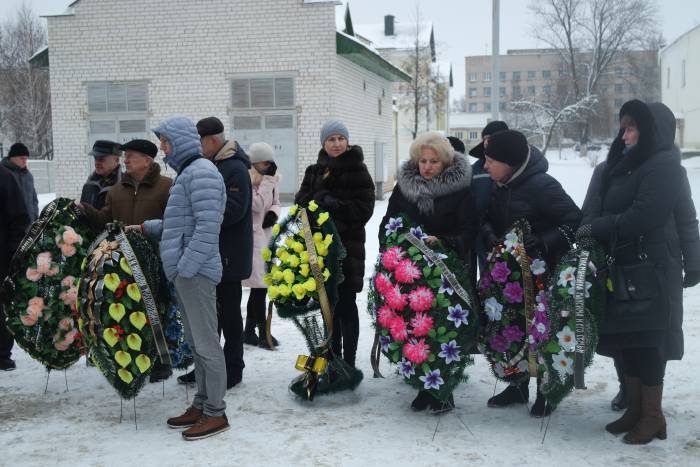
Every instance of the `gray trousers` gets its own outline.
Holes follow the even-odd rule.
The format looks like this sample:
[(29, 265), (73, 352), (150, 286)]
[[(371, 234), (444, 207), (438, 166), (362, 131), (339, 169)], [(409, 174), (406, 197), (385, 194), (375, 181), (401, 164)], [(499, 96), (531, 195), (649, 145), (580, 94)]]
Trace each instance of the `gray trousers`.
[(226, 388), (226, 369), (224, 355), (220, 345), (217, 329), (216, 284), (211, 280), (200, 275), (190, 278), (176, 277), (174, 282), (178, 302), (182, 315), (186, 342), (192, 350), (194, 357), (197, 392), (194, 397), (193, 406), (202, 410), (205, 415), (212, 416), (223, 416), (226, 406), (224, 399)]

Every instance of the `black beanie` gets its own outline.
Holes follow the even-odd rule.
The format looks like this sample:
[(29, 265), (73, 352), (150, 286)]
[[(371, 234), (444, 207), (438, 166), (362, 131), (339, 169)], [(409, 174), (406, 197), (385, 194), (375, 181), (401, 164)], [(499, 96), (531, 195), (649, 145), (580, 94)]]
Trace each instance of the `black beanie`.
[(507, 125), (504, 121), (495, 120), (488, 123), (483, 129), (481, 134), (482, 140), (468, 152), (470, 156), (478, 158), (483, 159), (485, 153), (484, 148), (483, 138), (487, 136), (491, 135), (497, 132), (507, 130), (509, 129)]
[(447, 138), (449, 141), (453, 149), (457, 152), (464, 154), (466, 149), (464, 144), (459, 138), (452, 136), (448, 136)]
[(492, 134), (485, 152), (486, 155), (492, 159), (505, 163), (512, 167), (520, 167), (525, 161), (528, 155), (529, 147), (526, 137), (520, 132), (513, 130), (506, 130)]
[(29, 156), (29, 151), (27, 147), (23, 144), (19, 142), (14, 144), (10, 147), (7, 158), (8, 157), (9, 158), (17, 156)]

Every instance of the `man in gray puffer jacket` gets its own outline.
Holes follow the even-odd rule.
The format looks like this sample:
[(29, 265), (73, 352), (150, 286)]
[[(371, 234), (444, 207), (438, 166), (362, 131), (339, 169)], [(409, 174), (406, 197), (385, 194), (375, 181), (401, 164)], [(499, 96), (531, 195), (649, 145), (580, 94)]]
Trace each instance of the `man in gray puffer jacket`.
[(168, 419), (167, 424), (172, 428), (189, 428), (181, 435), (188, 440), (196, 440), (217, 434), (230, 428), (225, 413), (226, 367), (217, 332), (216, 287), (222, 277), (222, 264), (219, 252), (219, 236), (226, 200), (224, 181), (213, 163), (202, 157), (200, 140), (194, 123), (186, 117), (170, 117), (153, 130), (160, 141), (160, 147), (166, 155), (165, 162), (176, 171), (177, 175), (171, 188), (163, 219), (145, 221), (141, 229), (147, 235), (160, 238), (160, 253), (166, 278), (174, 282), (178, 301), (182, 314), (186, 340), (194, 354), (197, 389), (192, 405), (183, 415)]

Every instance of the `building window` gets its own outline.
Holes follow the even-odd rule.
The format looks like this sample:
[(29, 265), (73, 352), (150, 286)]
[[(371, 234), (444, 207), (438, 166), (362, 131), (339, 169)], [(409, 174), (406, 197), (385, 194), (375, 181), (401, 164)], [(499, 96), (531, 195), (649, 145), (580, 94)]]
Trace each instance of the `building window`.
[(624, 88), (623, 84), (619, 83), (618, 83), (614, 85), (614, 90), (615, 94), (621, 94), (624, 92)]
[(519, 71), (516, 71), (512, 72), (512, 77), (513, 81), (519, 81), (520, 79), (520, 73)]
[(122, 142), (137, 138), (148, 138), (149, 134), (147, 122), (148, 115), (148, 93), (147, 82), (99, 82), (87, 84), (88, 124), (91, 143), (98, 139), (107, 139)]
[(534, 95), (536, 94), (536, 90), (535, 86), (528, 86), (527, 90), (529, 95)]
[(515, 85), (512, 89), (512, 94), (513, 98), (515, 98), (520, 97), (521, 93), (520, 87), (516, 86)]
[(667, 88), (670, 88), (670, 67), (667, 67), (666, 80)]
[(551, 85), (544, 85), (543, 88), (543, 93), (547, 94), (547, 95), (551, 94)]
[(532, 80), (535, 79), (536, 75), (536, 72), (534, 71), (528, 71), (527, 74), (527, 78), (528, 80)]
[(477, 77), (478, 73), (474, 72), (470, 72), (468, 75), (468, 80), (471, 82), (477, 81)]
[(469, 112), (476, 112), (477, 110), (477, 104), (475, 103), (470, 103), (468, 109)]
[(551, 77), (551, 71), (549, 70), (542, 70), (542, 78), (545, 79), (550, 79)]
[(633, 96), (637, 94), (637, 88), (635, 84), (630, 83), (629, 86), (629, 91)]
[(486, 112), (491, 112), (491, 103), (487, 103), (489, 102), (483, 104), (483, 111)]
[(484, 87), (483, 89), (483, 93), (484, 97), (490, 97), (491, 95), (491, 87)]
[(470, 131), (469, 134), (469, 139), (472, 140), (477, 140), (478, 138), (478, 132), (476, 131)]
[(506, 72), (499, 72), (499, 80), (501, 81), (505, 81), (506, 79)]
[(468, 94), (470, 98), (477, 97), (477, 88), (469, 88), (469, 94)]
[(456, 131), (454, 135), (456, 137), (461, 140), (463, 139), (464, 132), (462, 131)]
[(622, 77), (624, 74), (624, 69), (621, 67), (616, 67), (614, 71), (615, 71), (615, 75), (618, 77)]
[(499, 89), (499, 93), (500, 97), (505, 97), (506, 95), (506, 87), (500, 87)]
[(502, 101), (500, 102), (499, 103), (499, 111), (506, 111), (507, 109), (507, 103)]
[(686, 85), (686, 63), (685, 59), (682, 60), (681, 73), (681, 87), (685, 87)]
[(232, 79), (232, 104), (234, 109), (275, 108), (273, 109), (294, 108), (295, 97), (294, 94), (294, 79), (289, 77), (271, 78), (260, 78)]
[(382, 115), (382, 99), (380, 98), (378, 98), (378, 115)]
[(490, 72), (484, 72), (483, 75), (483, 81), (490, 82), (492, 78), (492, 73)]

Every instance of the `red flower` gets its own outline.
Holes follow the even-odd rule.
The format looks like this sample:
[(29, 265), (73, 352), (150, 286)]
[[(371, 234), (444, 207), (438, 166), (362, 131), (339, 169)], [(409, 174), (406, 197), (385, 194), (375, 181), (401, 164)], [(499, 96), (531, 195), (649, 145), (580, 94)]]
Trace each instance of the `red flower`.
[(405, 321), (401, 317), (397, 316), (389, 323), (389, 330), (393, 339), (396, 341), (405, 341), (408, 336), (407, 329)]
[(427, 335), (434, 323), (434, 321), (432, 317), (424, 313), (418, 313), (411, 319), (410, 323), (413, 328), (413, 336), (419, 337)]

